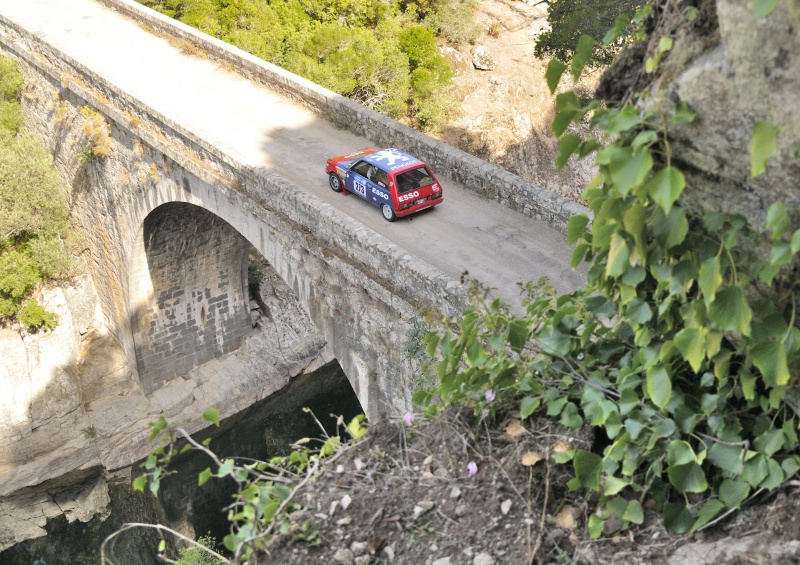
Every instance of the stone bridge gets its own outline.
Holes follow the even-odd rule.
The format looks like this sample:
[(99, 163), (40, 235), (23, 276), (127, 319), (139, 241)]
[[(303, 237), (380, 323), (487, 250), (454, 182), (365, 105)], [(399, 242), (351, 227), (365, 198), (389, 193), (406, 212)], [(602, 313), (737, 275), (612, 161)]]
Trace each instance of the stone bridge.
[[(221, 404), (225, 416), (270, 393), (320, 355), (338, 360), (369, 417), (395, 416), (408, 409), (414, 371), (403, 345), (413, 317), (426, 310), (455, 316), (466, 303), (460, 273), (467, 271), (512, 300), (520, 282), (548, 274), (562, 290), (579, 285), (581, 279), (567, 267), (569, 255), (561, 233), (569, 217), (584, 208), (504, 171), (127, 0), (59, 2), (55, 0), (0, 0), (0, 54), (19, 60), (26, 80), (23, 103), (28, 126), (42, 134), (69, 189), (74, 219), (86, 235), (88, 262), (106, 327), (125, 358), (131, 381), (115, 401), (87, 396), (85, 381), (67, 411), (77, 419), (71, 426), (100, 434), (74, 434), (60, 443), (76, 453), (91, 443), (97, 450), (71, 466), (84, 469), (99, 464), (110, 470), (131, 464), (146, 453), (146, 428), (133, 431), (150, 413), (195, 418), (205, 407)], [(410, 222), (381, 223), (380, 213), (354, 198), (344, 199), (325, 188), (324, 157), (369, 145), (398, 146), (428, 161), (445, 182), (445, 205)], [(251, 244), (280, 276), (322, 336), (313, 355), (292, 357), (275, 385), (251, 376), (238, 383), (218, 361), (246, 347), (253, 334), (248, 293), (248, 250)], [(0, 495), (58, 476), (63, 470), (30, 469), (14, 458), (0, 463)], [(33, 413), (34, 400), (6, 438), (31, 439), (48, 419)], [(121, 424), (96, 430), (98, 412), (118, 417), (133, 403), (144, 408)], [(87, 358), (79, 348), (50, 372), (78, 375)], [(41, 395), (64, 394), (63, 389), (44, 383)], [(189, 378), (213, 364), (214, 377)], [(105, 142), (111, 145), (107, 157), (91, 153)], [(213, 107), (203, 97), (219, 95)], [(52, 463), (57, 457), (43, 454), (41, 459)]]

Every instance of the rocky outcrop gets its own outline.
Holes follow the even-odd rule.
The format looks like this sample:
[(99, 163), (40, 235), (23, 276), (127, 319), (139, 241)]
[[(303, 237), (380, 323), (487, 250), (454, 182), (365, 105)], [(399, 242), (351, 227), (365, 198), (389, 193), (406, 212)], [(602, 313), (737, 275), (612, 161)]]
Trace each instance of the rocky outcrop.
[[(800, 140), (800, 57), (800, 2), (779, 2), (771, 15), (754, 19), (752, 2), (745, 0), (701, 0), (696, 3), (699, 15), (691, 25), (679, 18), (667, 27), (668, 10), (659, 13), (660, 23), (649, 45), (631, 49), (604, 77), (601, 94), (618, 99), (622, 85), (630, 92), (639, 90), (645, 93), (640, 102), (644, 109), (669, 109), (678, 100), (686, 101), (698, 116), (692, 124), (672, 124), (669, 129), (674, 159), (687, 175), (687, 188), (683, 197), (683, 204), (701, 213), (710, 210), (743, 214), (756, 229), (764, 229), (767, 209), (776, 200), (783, 201), (789, 210), (800, 211), (800, 193), (797, 189), (797, 180), (800, 176), (800, 160), (794, 154)], [(751, 179), (750, 148), (753, 125), (763, 119), (780, 128), (777, 150), (768, 163), (766, 173)], [(644, 72), (645, 59), (665, 32), (675, 38), (674, 47), (658, 70), (656, 79)]]

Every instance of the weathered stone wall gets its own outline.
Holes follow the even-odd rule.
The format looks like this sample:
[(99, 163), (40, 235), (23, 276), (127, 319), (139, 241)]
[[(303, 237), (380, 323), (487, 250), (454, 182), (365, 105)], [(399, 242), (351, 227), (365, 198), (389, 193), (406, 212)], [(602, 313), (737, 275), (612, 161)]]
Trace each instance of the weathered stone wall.
[(198, 207), (184, 204), (168, 203), (156, 208), (144, 221), (143, 236), (146, 270), (132, 269), (132, 280), (147, 283), (156, 291), (150, 294), (151, 299), (131, 313), (131, 322), (138, 369), (144, 392), (149, 393), (163, 386), (169, 381), (210, 360), (238, 349), (243, 338), (252, 331), (247, 284), (247, 241), (225, 221)]
[(425, 135), (278, 67), (143, 6), (132, 0), (98, 0), (103, 4), (167, 36), (191, 42), (205, 51), (210, 58), (233, 66), (238, 72), (306, 105), (325, 118), (373, 141), (376, 145), (400, 147), (428, 162), (434, 170), (445, 171), (449, 177), (481, 195), (499, 202), (530, 217), (545, 221), (563, 232), (570, 217), (578, 213), (591, 214), (584, 206), (527, 181), (516, 175), (456, 148)]

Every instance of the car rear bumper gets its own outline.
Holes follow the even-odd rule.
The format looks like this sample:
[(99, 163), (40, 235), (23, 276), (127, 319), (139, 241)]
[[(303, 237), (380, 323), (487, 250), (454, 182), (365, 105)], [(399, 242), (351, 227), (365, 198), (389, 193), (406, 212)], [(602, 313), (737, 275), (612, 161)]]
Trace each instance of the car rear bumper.
[(431, 208), (442, 203), (443, 202), (443, 198), (433, 200), (429, 200), (420, 204), (412, 206), (406, 209), (400, 211), (396, 211), (396, 217), (404, 217), (426, 209)]

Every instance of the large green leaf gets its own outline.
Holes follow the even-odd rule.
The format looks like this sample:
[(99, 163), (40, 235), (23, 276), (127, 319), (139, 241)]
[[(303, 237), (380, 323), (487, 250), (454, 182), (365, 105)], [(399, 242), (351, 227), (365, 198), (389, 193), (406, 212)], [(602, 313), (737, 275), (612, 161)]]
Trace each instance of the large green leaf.
[(759, 435), (754, 441), (754, 445), (757, 450), (767, 456), (771, 456), (783, 448), (785, 441), (785, 437), (782, 429), (770, 429)]
[(609, 173), (614, 184), (619, 193), (623, 195), (628, 194), (633, 188), (642, 184), (653, 166), (653, 161), (649, 151), (643, 149), (635, 152), (625, 147), (620, 159), (616, 159), (609, 164)]
[(556, 59), (552, 59), (548, 64), (545, 74), (546, 81), (552, 95), (555, 92), (561, 77), (567, 68), (567, 65)]
[(671, 379), (666, 369), (660, 365), (653, 365), (647, 372), (647, 391), (648, 395), (655, 405), (663, 410), (669, 401), (672, 393), (672, 384)]
[(602, 459), (599, 455), (583, 450), (578, 450), (575, 454), (573, 461), (576, 476), (580, 481), (583, 486), (595, 490), (599, 490), (600, 486), (600, 476), (602, 468)]
[(685, 239), (688, 232), (688, 221), (684, 210), (679, 207), (673, 207), (670, 211), (668, 217), (668, 227), (665, 245), (667, 250), (682, 243)]
[(650, 321), (653, 313), (651, 308), (647, 302), (639, 298), (633, 298), (627, 305), (625, 311), (626, 318), (632, 323), (639, 325), (644, 324)]
[(786, 385), (790, 379), (790, 375), (787, 360), (787, 355), (785, 343), (781, 341), (763, 341), (750, 350), (750, 354), (755, 365), (761, 372), (766, 382), (773, 387)]
[(617, 277), (623, 274), (629, 265), (629, 260), (630, 252), (627, 243), (624, 238), (619, 232), (615, 232), (611, 238), (605, 270), (606, 277)]
[(683, 465), (694, 462), (698, 462), (696, 454), (689, 443), (683, 440), (677, 440), (677, 439), (670, 442), (667, 447), (667, 458), (669, 465)]
[[(758, 121), (753, 128), (750, 148), (751, 164), (751, 177), (755, 178), (764, 172), (766, 168), (766, 163), (776, 150), (777, 146), (777, 141), (778, 128), (767, 121)], [(777, 0), (772, 0), (773, 3)]]
[(569, 218), (567, 229), (568, 245), (572, 245), (576, 241), (584, 235), (585, 229), (589, 222), (589, 218), (583, 214), (579, 214)]
[[(632, 104), (628, 103), (619, 110), (612, 110), (608, 115), (608, 126), (606, 129), (607, 133), (612, 134), (626, 132), (631, 130), (644, 121), (638, 108)], [(640, 143), (637, 147), (641, 147)]]
[(629, 501), (622, 517), (623, 520), (626, 520), (636, 524), (642, 524), (644, 517), (643, 513), (643, 509), (641, 505), (638, 501), (634, 499)]
[(576, 49), (571, 62), (571, 72), (574, 80), (578, 81), (586, 64), (591, 58), (594, 48), (595, 42), (593, 38), (585, 34), (582, 34), (579, 39)]
[(685, 493), (701, 493), (707, 490), (708, 484), (703, 470), (700, 465), (694, 462), (690, 462), (682, 465), (670, 465), (667, 470), (670, 483), (680, 492)]
[(669, 166), (661, 170), (650, 178), (645, 185), (645, 190), (650, 197), (664, 210), (665, 214), (669, 214), (671, 207), (683, 191), (685, 187), (685, 179), (683, 173), (674, 167)]
[(674, 336), (674, 343), (686, 361), (687, 360), (694, 371), (698, 372), (705, 358), (705, 342), (702, 329), (685, 327)]
[(745, 481), (738, 478), (730, 478), (723, 481), (719, 488), (719, 495), (722, 502), (729, 508), (737, 508), (746, 499), (750, 491), (750, 485)]
[(566, 355), (570, 349), (570, 337), (552, 326), (547, 326), (541, 333), (539, 336), (539, 341), (545, 351), (550, 354), (561, 355)]
[(202, 417), (205, 420), (215, 424), (218, 428), (220, 424), (220, 419), (218, 410), (212, 407), (203, 412)]
[(582, 140), (578, 135), (568, 134), (561, 137), (559, 144), (559, 153), (556, 162), (558, 170), (562, 169), (572, 155), (577, 152)]
[(715, 297), (717, 290), (723, 281), (721, 273), (719, 256), (714, 256), (705, 260), (701, 265), (698, 277), (698, 283), (703, 295), (707, 307)]
[(714, 321), (725, 331), (733, 331), (742, 333), (744, 335), (749, 335), (752, 316), (752, 311), (742, 288), (736, 286), (732, 286), (717, 292), (715, 299), (710, 305), (709, 314)]
[(676, 533), (684, 533), (690, 530), (694, 524), (694, 520), (689, 510), (684, 503), (671, 503), (667, 502), (664, 506), (663, 514), (665, 527), (670, 531)]
[(780, 238), (789, 231), (791, 227), (787, 212), (786, 206), (781, 202), (775, 202), (769, 206), (768, 211), (766, 228), (772, 230), (772, 239), (774, 240)]
[(752, 15), (753, 19), (756, 19), (765, 17), (771, 13), (777, 5), (778, 0), (753, 0), (753, 8)]
[(715, 499), (711, 499), (704, 504), (698, 512), (696, 520), (692, 527), (692, 531), (695, 531), (705, 525), (719, 514), (726, 507), (721, 501)]

